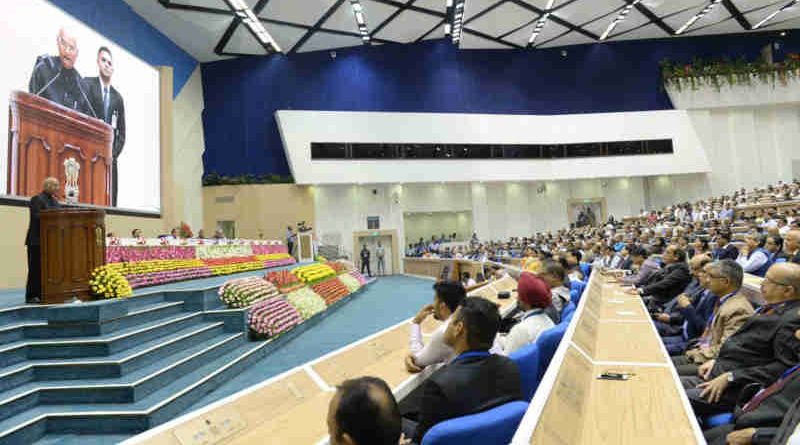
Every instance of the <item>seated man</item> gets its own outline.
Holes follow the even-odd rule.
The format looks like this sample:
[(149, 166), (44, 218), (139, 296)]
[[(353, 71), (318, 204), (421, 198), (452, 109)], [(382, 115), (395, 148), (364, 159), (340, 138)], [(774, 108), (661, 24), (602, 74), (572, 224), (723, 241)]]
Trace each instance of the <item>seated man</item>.
[(651, 275), (647, 280), (641, 283), (639, 289), (634, 289), (629, 292), (652, 298), (652, 304), (658, 307), (662, 306), (677, 296), (684, 290), (691, 280), (689, 269), (686, 263), (686, 255), (684, 251), (675, 245), (671, 245), (666, 248), (662, 257), (663, 267), (659, 270)]
[(636, 286), (640, 285), (650, 278), (650, 276), (660, 269), (661, 265), (655, 257), (650, 257), (649, 253), (643, 248), (638, 246), (631, 249), (630, 254), (633, 269), (639, 271), (635, 274), (621, 279), (622, 284)]
[(398, 407), (391, 390), (383, 380), (373, 377), (362, 377), (354, 379), (347, 380), (337, 387), (337, 391), (330, 401), (327, 422), (331, 445), (397, 445), (401, 437), (401, 419)]
[[(452, 314), (466, 297), (465, 291), (462, 285), (456, 282), (440, 282), (433, 285), (434, 293), (433, 304), (425, 305), (413, 319), (411, 327), (410, 353), (405, 360), (406, 369), (410, 372), (415, 373), (419, 372), (427, 366), (448, 361), (455, 357), (454, 350), (444, 343), (444, 335)], [(434, 332), (427, 345), (423, 343), (422, 336), (421, 324), (431, 314), (436, 320), (444, 322)]]
[(704, 268), (707, 286), (713, 295), (721, 296), (715, 301), (715, 307), (696, 346), (688, 350), (684, 355), (673, 357), (673, 362), (676, 366), (679, 375), (692, 376), (697, 375), (699, 366), (716, 357), (723, 342), (746, 322), (754, 312), (752, 306), (745, 295), (739, 293), (743, 276), (742, 268), (732, 260), (724, 260), (707, 264)]
[(696, 276), (700, 286), (694, 295), (682, 294), (676, 298), (676, 306), (682, 317), (683, 321), (681, 333), (676, 336), (662, 338), (670, 355), (679, 355), (683, 353), (689, 341), (694, 340), (701, 336), (705, 330), (707, 321), (711, 318), (718, 298), (708, 288), (708, 281), (705, 269), (711, 261), (710, 257), (706, 255), (698, 255), (694, 258), (702, 258), (698, 264), (704, 264), (699, 270), (693, 272)]
[[(710, 445), (724, 445), (729, 442), (740, 444), (762, 444), (767, 445), (773, 442), (784, 419), (789, 420), (800, 413), (800, 365), (795, 365), (783, 373), (779, 379), (755, 395), (745, 404), (734, 412), (734, 422), (707, 430), (704, 435)], [(790, 341), (800, 341), (800, 329)], [(785, 443), (778, 441), (779, 444)]]
[(702, 274), (702, 268), (712, 260), (708, 256), (701, 255), (693, 257), (690, 261), (690, 268), (692, 276), (691, 280), (682, 293), (664, 306), (662, 311), (653, 314), (657, 330), (662, 337), (677, 336), (682, 336), (684, 328), (683, 326), (685, 321), (683, 313), (683, 308), (678, 304), (678, 300), (682, 297), (686, 297), (691, 301), (698, 301), (700, 296), (704, 290), (701, 284), (699, 276)]
[(543, 263), (538, 275), (545, 283), (550, 288), (552, 296), (552, 304), (556, 317), (549, 313), (554, 323), (560, 322), (560, 315), (563, 310), (571, 300), (570, 289), (565, 286), (566, 273), (562, 265), (552, 260), (548, 260)]
[(524, 346), (534, 342), (541, 332), (554, 326), (553, 322), (544, 310), (551, 305), (551, 290), (542, 279), (529, 272), (524, 272), (519, 276), (517, 306), (522, 312), (521, 320), (509, 330), (508, 336), (498, 336), (498, 343), (504, 355), (508, 355), (512, 352)]
[(424, 435), (435, 424), (449, 419), (483, 411), (508, 402), (522, 399), (520, 374), (517, 365), (506, 357), (488, 353), (500, 325), (500, 316), (496, 305), (482, 298), (472, 297), (466, 298), (453, 315), (445, 333), (445, 342), (459, 354), (447, 365), (433, 373), (424, 383), (401, 402), (401, 413), (403, 417), (403, 432), (417, 443), (421, 443)]
[(712, 256), (714, 260), (720, 260), (727, 259), (736, 260), (739, 255), (739, 251), (734, 245), (730, 243), (731, 235), (729, 231), (721, 231), (716, 239), (717, 248), (713, 250)]
[(702, 365), (698, 371), (698, 376), (682, 377), (681, 381), (697, 415), (706, 415), (733, 410), (741, 390), (746, 385), (755, 383), (767, 386), (779, 378), (784, 371), (800, 361), (800, 344), (792, 339), (795, 333), (800, 327), (800, 265), (781, 263), (771, 267), (761, 285), (761, 291), (766, 303), (738, 330), (723, 343), (717, 358)]

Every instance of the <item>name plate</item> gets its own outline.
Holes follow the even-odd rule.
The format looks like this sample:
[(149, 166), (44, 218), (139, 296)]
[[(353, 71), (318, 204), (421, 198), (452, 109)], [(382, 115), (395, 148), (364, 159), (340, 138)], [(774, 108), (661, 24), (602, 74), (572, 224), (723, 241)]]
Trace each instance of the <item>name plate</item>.
[(174, 430), (173, 434), (182, 445), (213, 445), (222, 443), (245, 429), (247, 424), (235, 408), (231, 407), (226, 407), (201, 417), (190, 421)]

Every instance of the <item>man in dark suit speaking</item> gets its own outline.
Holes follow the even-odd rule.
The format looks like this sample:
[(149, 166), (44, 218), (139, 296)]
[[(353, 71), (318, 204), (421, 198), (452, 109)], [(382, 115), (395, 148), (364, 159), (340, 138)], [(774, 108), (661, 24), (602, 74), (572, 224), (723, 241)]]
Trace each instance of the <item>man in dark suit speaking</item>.
[(29, 81), (28, 92), (93, 117), (98, 117), (90, 103), (82, 84), (82, 78), (75, 68), (75, 64), (79, 53), (77, 39), (63, 28), (59, 32), (57, 38), (58, 56), (42, 55), (38, 57)]
[(28, 275), (26, 289), (26, 303), (37, 303), (41, 302), (41, 256), (40, 233), (40, 210), (58, 208), (61, 207), (56, 198), (56, 194), (59, 189), (59, 183), (57, 178), (49, 177), (44, 180), (43, 191), (30, 199), (29, 210), (30, 217), (28, 230), (25, 243), (27, 247), (28, 263)]
[(118, 166), (117, 161), (124, 147), (126, 134), (124, 101), (120, 93), (112, 86), (111, 81), (114, 70), (113, 58), (110, 51), (106, 46), (98, 49), (97, 60), (99, 77), (88, 77), (83, 80), (93, 108), (97, 113), (97, 117), (110, 125), (114, 128), (114, 138), (112, 152), (112, 180), (111, 201), (113, 206), (117, 206), (118, 176)]

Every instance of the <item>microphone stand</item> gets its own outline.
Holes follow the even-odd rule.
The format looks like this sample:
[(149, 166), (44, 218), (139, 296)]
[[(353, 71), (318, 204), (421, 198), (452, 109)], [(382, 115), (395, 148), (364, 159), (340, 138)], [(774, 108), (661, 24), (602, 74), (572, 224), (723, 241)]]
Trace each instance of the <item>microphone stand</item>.
[(59, 69), (58, 73), (38, 91), (36, 92), (36, 96), (41, 96), (42, 93), (60, 77), (62, 73), (62, 69)]
[(82, 78), (79, 73), (75, 70), (75, 77), (77, 85), (87, 105), (88, 105), (93, 117), (98, 119), (98, 117), (85, 92), (82, 87)]

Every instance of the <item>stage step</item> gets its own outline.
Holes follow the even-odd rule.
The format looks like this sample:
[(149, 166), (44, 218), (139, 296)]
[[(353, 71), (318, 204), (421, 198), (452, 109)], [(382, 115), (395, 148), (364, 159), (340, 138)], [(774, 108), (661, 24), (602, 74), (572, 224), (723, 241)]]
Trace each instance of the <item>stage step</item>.
[(208, 356), (208, 361), (200, 366), (193, 366), (163, 386), (130, 403), (107, 403), (90, 405), (81, 403), (57, 405), (40, 404), (0, 421), (0, 444), (29, 444), (38, 440), (48, 433), (71, 434), (134, 434), (170, 420), (207, 394), (263, 356), (266, 351), (268, 342), (241, 342), (238, 346), (214, 357)]

